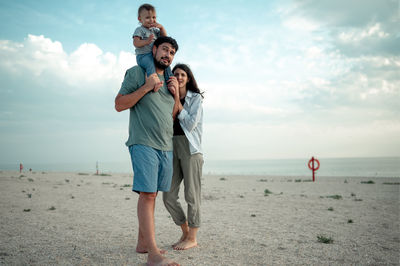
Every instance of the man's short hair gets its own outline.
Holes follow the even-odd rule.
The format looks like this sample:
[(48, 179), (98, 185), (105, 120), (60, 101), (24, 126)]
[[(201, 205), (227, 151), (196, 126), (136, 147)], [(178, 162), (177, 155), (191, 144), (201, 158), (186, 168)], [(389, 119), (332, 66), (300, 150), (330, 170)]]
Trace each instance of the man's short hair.
[(161, 44), (164, 43), (168, 43), (172, 45), (172, 46), (175, 50), (175, 52), (177, 52), (179, 47), (176, 41), (176, 40), (171, 37), (167, 36), (161, 36), (156, 39), (153, 45), (157, 47)]
[(151, 11), (155, 12), (155, 7), (149, 4), (142, 4), (138, 9), (138, 16), (139, 18), (140, 14), (143, 10)]

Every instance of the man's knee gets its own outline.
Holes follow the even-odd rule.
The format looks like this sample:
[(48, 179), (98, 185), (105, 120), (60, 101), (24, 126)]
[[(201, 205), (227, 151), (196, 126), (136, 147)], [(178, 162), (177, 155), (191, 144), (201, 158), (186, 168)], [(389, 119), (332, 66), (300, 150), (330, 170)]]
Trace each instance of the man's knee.
[(140, 192), (140, 193), (139, 197), (143, 200), (150, 201), (155, 201), (156, 197), (157, 197), (157, 193)]

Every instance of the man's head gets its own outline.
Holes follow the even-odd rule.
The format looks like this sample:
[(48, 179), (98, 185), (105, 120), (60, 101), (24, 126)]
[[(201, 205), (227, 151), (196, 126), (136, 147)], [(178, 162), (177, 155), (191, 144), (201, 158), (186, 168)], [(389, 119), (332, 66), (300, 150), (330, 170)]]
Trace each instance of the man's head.
[(157, 38), (153, 45), (153, 55), (155, 66), (160, 69), (166, 69), (172, 62), (174, 58), (175, 53), (178, 51), (178, 45), (175, 39), (166, 36), (162, 36), (158, 38)]

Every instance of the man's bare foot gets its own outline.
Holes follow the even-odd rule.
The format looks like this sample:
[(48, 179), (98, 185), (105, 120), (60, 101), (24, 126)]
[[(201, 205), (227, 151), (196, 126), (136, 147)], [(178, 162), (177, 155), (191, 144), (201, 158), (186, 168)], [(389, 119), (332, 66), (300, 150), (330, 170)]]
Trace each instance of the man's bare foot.
[[(136, 252), (140, 254), (144, 254), (148, 253), (148, 250), (146, 249), (142, 249), (136, 248)], [(159, 248), (159, 252), (162, 254), (166, 254), (167, 252), (166, 250), (160, 249)]]
[(173, 249), (176, 250), (186, 250), (197, 246), (197, 241), (193, 240), (189, 240), (187, 239), (183, 241), (182, 241), (175, 246), (174, 247)]
[[(144, 254), (148, 253), (148, 249), (145, 244), (144, 246), (140, 240), (139, 240), (136, 247), (136, 252), (140, 254)], [(162, 254), (166, 254), (167, 252), (166, 250), (160, 249), (159, 248), (159, 252)]]
[(148, 256), (148, 260), (146, 264), (146, 265), (151, 266), (179, 266), (179, 264), (175, 262), (160, 255), (156, 255), (158, 254), (154, 255)]

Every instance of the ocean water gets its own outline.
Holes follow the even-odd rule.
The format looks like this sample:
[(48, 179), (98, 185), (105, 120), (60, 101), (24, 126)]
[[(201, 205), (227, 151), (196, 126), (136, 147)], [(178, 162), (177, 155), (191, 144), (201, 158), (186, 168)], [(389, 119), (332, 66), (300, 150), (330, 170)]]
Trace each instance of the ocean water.
[[(264, 175), (289, 176), (312, 176), (312, 171), (308, 169), (307, 163), (309, 159), (271, 159), (267, 160), (206, 160), (204, 165), (203, 172), (205, 174)], [(372, 177), (400, 177), (400, 157), (380, 157), (378, 158), (319, 158), (321, 166), (316, 173), (317, 176), (345, 176)], [(82, 163), (36, 164), (24, 163), (24, 171), (28, 171), (31, 167), (33, 171), (56, 171), (75, 172), (96, 173), (96, 162), (91, 163)], [(98, 168), (100, 173), (132, 173), (132, 168), (130, 162), (98, 162)], [(0, 163), (0, 170), (12, 170), (19, 171), (19, 163), (13, 164), (4, 164)]]
[[(230, 161), (210, 161), (204, 166), (205, 173), (209, 173), (226, 174), (274, 175), (281, 176), (312, 176), (312, 172), (307, 166), (309, 159), (270, 159), (272, 160)], [(320, 167), (316, 172), (316, 176), (344, 176), (375, 177), (400, 177), (400, 157), (386, 157), (382, 158), (323, 158), (319, 159)]]

